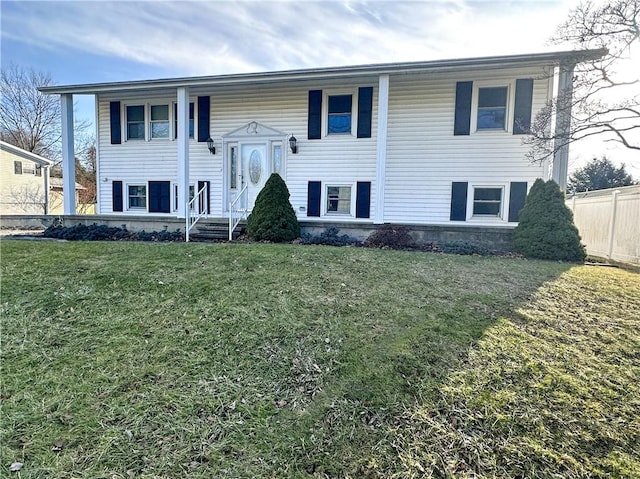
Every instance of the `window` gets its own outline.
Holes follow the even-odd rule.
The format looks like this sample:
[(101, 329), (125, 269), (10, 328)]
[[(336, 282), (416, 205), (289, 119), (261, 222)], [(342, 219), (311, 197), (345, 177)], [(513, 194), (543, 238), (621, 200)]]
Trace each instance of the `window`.
[(14, 161), (14, 174), (21, 175), (23, 174), (22, 166), (22, 162), (20, 161)]
[(35, 164), (31, 163), (27, 163), (22, 165), (22, 174), (24, 174), (35, 175), (36, 173)]
[(327, 201), (326, 210), (327, 214), (342, 214), (347, 215), (351, 214), (351, 186), (327, 186)]
[(145, 124), (144, 105), (137, 105), (135, 106), (127, 106), (126, 109), (127, 139), (145, 139)]
[[(180, 206), (179, 203), (179, 194), (178, 196), (179, 186), (176, 184), (174, 184), (174, 211), (178, 211)], [(193, 199), (195, 195), (195, 185), (190, 185), (189, 188), (189, 201), (193, 200)], [(190, 210), (195, 210), (195, 205), (191, 204)]]
[(352, 95), (330, 95), (328, 98), (328, 111), (327, 134), (351, 134), (352, 114)]
[(280, 142), (272, 144), (272, 172), (277, 173), (284, 179), (283, 165), (282, 160), (282, 146)]
[[(189, 138), (194, 138), (194, 104), (192, 101), (189, 105)], [(177, 104), (174, 103), (174, 112), (173, 110), (174, 117), (174, 131), (175, 133), (174, 138), (178, 137)]]
[(150, 121), (151, 125), (150, 130), (152, 139), (163, 138), (169, 138), (169, 105), (151, 105), (150, 109), (151, 115), (151, 119)]
[(35, 175), (38, 176), (42, 176), (42, 166), (40, 165), (36, 165), (35, 168)]
[(128, 185), (128, 205), (129, 209), (146, 209), (147, 201), (147, 196), (146, 185)]
[(238, 169), (238, 146), (231, 146), (229, 151), (230, 155), (230, 169), (229, 167), (230, 175), (230, 189), (237, 189)]
[(501, 217), (502, 213), (502, 203), (503, 189), (499, 187), (475, 187), (473, 197), (473, 216), (490, 216)]
[(505, 129), (506, 123), (508, 87), (496, 87), (478, 88), (477, 130), (500, 129)]

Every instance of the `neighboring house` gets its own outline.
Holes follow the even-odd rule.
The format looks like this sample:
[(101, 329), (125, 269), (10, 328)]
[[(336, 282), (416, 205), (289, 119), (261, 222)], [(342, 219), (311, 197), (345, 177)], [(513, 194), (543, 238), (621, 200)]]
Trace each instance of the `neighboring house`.
[[(211, 218), (225, 218), (239, 194), (249, 209), (272, 171), (280, 174), (289, 186), (291, 202), (300, 220), (325, 224), (333, 222), (360, 224), (402, 223), (420, 225), (514, 227), (529, 188), (537, 178), (553, 178), (562, 186), (566, 186), (568, 145), (559, 148), (552, 163), (533, 164), (524, 159), (527, 148), (522, 142), (537, 111), (563, 91), (560, 99), (570, 105), (573, 69), (577, 62), (600, 57), (604, 51), (592, 50), (436, 61), (312, 69), (278, 72), (62, 86), (41, 87), (42, 92), (61, 95), (63, 113), (64, 171), (73, 169), (73, 94), (95, 94), (97, 110), (98, 215), (171, 216), (184, 218), (190, 212), (185, 198), (201, 192), (194, 208)], [(568, 111), (555, 121), (555, 133), (568, 136)], [(75, 204), (67, 202), (64, 213), (75, 214)], [(73, 186), (71, 177), (65, 188)]]
[[(50, 191), (49, 214), (59, 215), (63, 214), (63, 178), (55, 177), (50, 177)], [(75, 200), (78, 207), (78, 213), (85, 214), (94, 214), (93, 204), (84, 204), (80, 203), (79, 192), (82, 190), (86, 190), (86, 188), (77, 182), (75, 184)]]
[(35, 154), (0, 140), (0, 214), (4, 215), (45, 214), (49, 213), (50, 168), (54, 162)]

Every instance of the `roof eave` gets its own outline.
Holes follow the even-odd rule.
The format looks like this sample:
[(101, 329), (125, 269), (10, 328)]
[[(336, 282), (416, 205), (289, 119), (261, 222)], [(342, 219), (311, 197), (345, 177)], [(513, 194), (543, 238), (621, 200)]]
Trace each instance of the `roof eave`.
[(26, 160), (32, 161), (41, 165), (42, 166), (52, 166), (55, 162), (36, 154), (25, 150), (9, 143), (0, 140), (0, 149), (6, 151)]
[(231, 74), (224, 75), (146, 80), (41, 87), (37, 89), (46, 94), (94, 94), (121, 91), (186, 87), (216, 86), (253, 83), (258, 84), (277, 82), (338, 78), (372, 75), (451, 71), (466, 69), (492, 68), (525, 64), (530, 65), (542, 64), (575, 63), (598, 59), (607, 54), (607, 49), (570, 51), (459, 59), (398, 63), (355, 65), (357, 66), (317, 68), (271, 72)]

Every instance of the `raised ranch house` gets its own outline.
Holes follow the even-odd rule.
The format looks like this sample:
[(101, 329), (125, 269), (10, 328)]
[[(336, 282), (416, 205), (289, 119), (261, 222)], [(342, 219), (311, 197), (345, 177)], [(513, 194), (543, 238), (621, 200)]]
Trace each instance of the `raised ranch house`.
[[(522, 142), (537, 111), (558, 95), (570, 102), (574, 66), (578, 62), (602, 56), (603, 51), (595, 50), (299, 70), (263, 73), (42, 87), (41, 92), (60, 95), (63, 109), (64, 171), (73, 171), (73, 94), (94, 94), (96, 102), (98, 177), (97, 214), (107, 219), (116, 214), (118, 221), (186, 219), (191, 217), (238, 222), (251, 207), (270, 173), (280, 173), (291, 193), (290, 200), (304, 229), (334, 224), (362, 232), (384, 223), (409, 224), (416, 232), (453, 231), (510, 231), (515, 225), (529, 187), (538, 178), (553, 178), (562, 186), (566, 185), (568, 145), (560, 145), (552, 162), (533, 164), (525, 159), (527, 148)], [(554, 129), (562, 136), (569, 135), (567, 113), (556, 119)], [(75, 215), (74, 195), (65, 195), (65, 215)], [(73, 187), (73, 175), (65, 176), (65, 192)]]

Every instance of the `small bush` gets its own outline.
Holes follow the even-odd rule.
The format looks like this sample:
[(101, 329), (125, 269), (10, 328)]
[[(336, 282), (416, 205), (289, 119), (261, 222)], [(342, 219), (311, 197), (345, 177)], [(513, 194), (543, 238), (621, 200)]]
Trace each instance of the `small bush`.
[(292, 241), (300, 235), (300, 229), (295, 212), (289, 201), (290, 194), (285, 183), (277, 173), (273, 173), (267, 181), (265, 185), (258, 195), (252, 212), (247, 219), (247, 233), (250, 238), (259, 241), (283, 242)]
[(443, 243), (438, 246), (438, 250), (444, 253), (464, 255), (479, 255), (486, 256), (495, 254), (495, 252), (484, 245), (475, 242), (462, 240), (452, 241)]
[(385, 224), (369, 235), (363, 243), (367, 247), (397, 249), (409, 249), (415, 247), (415, 243), (409, 232), (409, 228), (399, 225)]
[(312, 235), (308, 233), (303, 234), (300, 242), (301, 244), (320, 245), (338, 246), (355, 245), (361, 245), (360, 241), (347, 235), (348, 234), (339, 235), (340, 230), (336, 227), (328, 227), (319, 235)]
[(513, 233), (513, 241), (515, 251), (531, 258), (577, 262), (583, 262), (586, 256), (586, 252), (580, 241), (580, 237), (577, 229), (573, 223), (573, 213), (565, 206), (565, 198), (557, 183), (551, 180), (546, 183), (538, 178), (531, 189), (519, 217), (519, 223)]
[(112, 227), (95, 224), (89, 225), (80, 224), (69, 227), (65, 227), (60, 225), (53, 225), (47, 228), (43, 233), (43, 237), (62, 239), (73, 241), (148, 241), (175, 242), (184, 241), (184, 235), (179, 229), (173, 232), (166, 231), (158, 232), (130, 232), (126, 228)]

